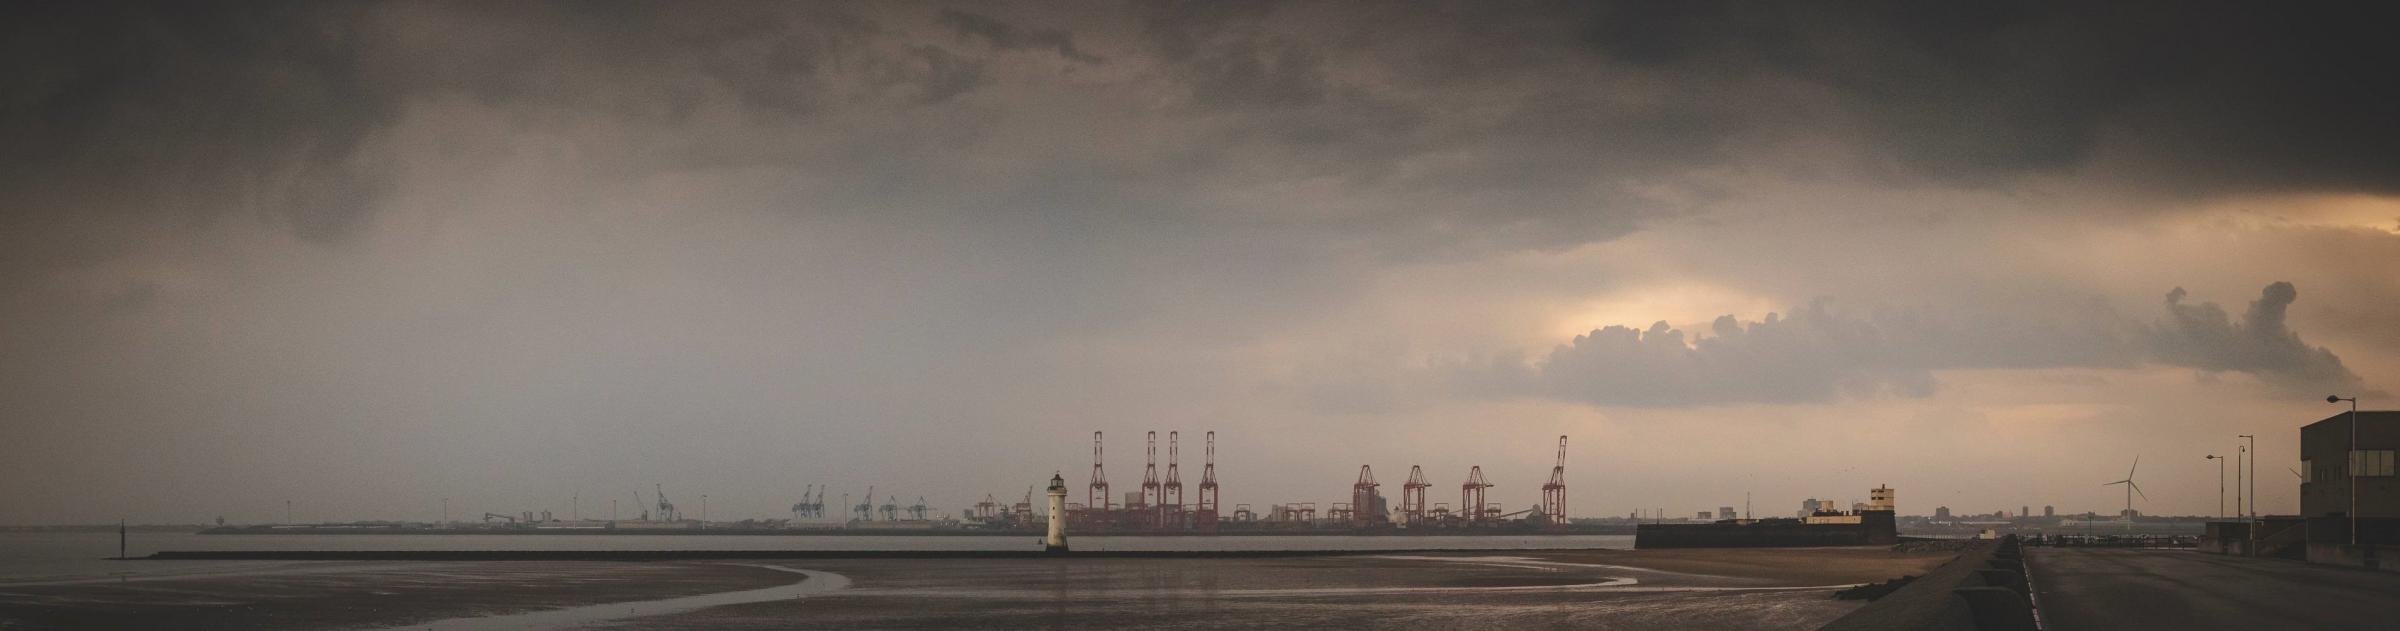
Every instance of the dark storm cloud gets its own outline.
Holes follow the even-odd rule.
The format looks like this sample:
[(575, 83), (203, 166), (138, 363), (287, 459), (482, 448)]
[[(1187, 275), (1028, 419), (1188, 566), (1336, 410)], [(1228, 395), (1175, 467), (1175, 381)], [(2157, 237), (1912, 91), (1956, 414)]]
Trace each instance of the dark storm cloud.
[[(1148, 3), (1041, 25), (961, 8), (721, 2), (679, 5), (36, 4), (12, 6), (0, 138), (12, 169), (0, 184), (14, 211), (19, 236), (51, 223), (27, 215), (100, 212), (201, 221), (247, 209), (321, 241), (358, 231), (389, 192), (387, 155), (370, 145), (412, 101), (461, 92), (525, 114), (525, 125), (580, 114), (607, 116), (636, 131), (672, 134), (727, 95), (751, 115), (756, 134), (608, 151), (680, 158), (624, 168), (662, 170), (750, 163), (797, 169), (846, 169), (867, 146), (923, 172), (907, 186), (867, 188), (941, 195), (942, 169), (980, 169), (912, 151), (956, 151), (957, 137), (920, 145), (867, 136), (817, 155), (778, 141), (812, 118), (903, 104), (943, 108), (996, 82), (998, 58), (936, 45), (978, 42), (995, 51), (1047, 51), (1082, 65), (1115, 59), (1157, 74), (1078, 88), (1135, 105), (1147, 76), (1167, 78), (1182, 101), (1092, 132), (1125, 140), (1180, 127), (1216, 143), (1157, 147), (1089, 188), (1149, 190), (1149, 205), (1215, 213), (1189, 193), (1319, 177), (1377, 211), (1300, 221), (1400, 252), (1572, 245), (1620, 236), (1649, 218), (1705, 203), (1706, 185), (1688, 174), (1725, 165), (1813, 171), (1821, 160), (1779, 165), (1749, 149), (1813, 133), (1846, 139), (1900, 172), (1984, 186), (2104, 163), (2101, 184), (2177, 193), (2307, 189), (2392, 190), (2400, 158), (2382, 149), (2400, 136), (2395, 55), (2366, 6), (2108, 5), (2009, 3), (1962, 7), (1891, 3), (1808, 8), (1734, 2), (1462, 5), (1339, 5), (1232, 2)], [(947, 110), (930, 114), (969, 140), (1001, 119)], [(94, 234), (27, 250), (93, 248)], [(1816, 85), (1833, 98), (1791, 90)]]
[(2400, 99), (2399, 50), (2387, 44), (2395, 10), (2376, 3), (1868, 3), (1796, 8), (1779, 4), (1705, 1), (1612, 3), (1590, 15), (1584, 39), (1602, 57), (1691, 76), (1743, 72), (1792, 77), (1838, 90), (1846, 114), (1904, 170), (1948, 182), (1996, 184), (2027, 174), (2065, 172), (2103, 157), (2119, 161), (2104, 177), (2153, 192), (2173, 194), (2326, 189), (2390, 192), (2400, 188), (2400, 157), (2385, 149), (2400, 138), (2400, 117), (2390, 116), (2390, 104)]
[(2362, 383), (2328, 349), (2308, 346), (2283, 323), (2283, 313), (2295, 296), (2291, 283), (2270, 284), (2242, 322), (2232, 322), (2216, 304), (2185, 305), (2180, 288), (2168, 296), (2169, 319), (2145, 328), (2100, 310), (2059, 314), (2046, 322), (1972, 315), (1881, 311), (1843, 313), (1820, 302), (1747, 324), (1727, 315), (1713, 321), (1708, 335), (1687, 340), (1687, 333), (1660, 321), (1645, 330), (1613, 325), (1575, 338), (1532, 365), (1510, 359), (1456, 372), (1469, 389), (1556, 397), (1605, 406), (1653, 407), (1735, 403), (1803, 403), (1885, 395), (1921, 397), (1934, 393), (1936, 370), (2009, 368), (2128, 367), (2147, 362), (2218, 372), (2244, 372), (2284, 391), (2306, 393), (2326, 388), (2354, 389)]
[(34, 235), (54, 226), (46, 218), (83, 214), (153, 217), (182, 222), (206, 221), (234, 206), (254, 206), (305, 237), (330, 241), (358, 229), (382, 191), (384, 181), (371, 165), (355, 161), (359, 147), (397, 111), (391, 93), (364, 77), (356, 5), (248, 3), (234, 5), (77, 3), (11, 3), (1, 25), (0, 118), (0, 199), (7, 199), (5, 242), (21, 261), (88, 256), (107, 246), (102, 235)]

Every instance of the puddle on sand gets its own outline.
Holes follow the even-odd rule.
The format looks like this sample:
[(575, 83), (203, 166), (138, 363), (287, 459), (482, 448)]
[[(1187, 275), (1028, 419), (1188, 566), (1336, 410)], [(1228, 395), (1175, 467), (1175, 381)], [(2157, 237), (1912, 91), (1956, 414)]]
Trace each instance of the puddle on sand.
[(783, 586), (667, 599), (613, 603), (504, 615), (449, 619), (387, 628), (392, 630), (411, 629), (455, 631), (557, 629), (580, 627), (602, 622), (678, 613), (718, 606), (801, 598), (842, 590), (848, 587), (850, 580), (841, 574), (773, 565), (752, 565), (756, 567), (803, 575), (803, 580)]

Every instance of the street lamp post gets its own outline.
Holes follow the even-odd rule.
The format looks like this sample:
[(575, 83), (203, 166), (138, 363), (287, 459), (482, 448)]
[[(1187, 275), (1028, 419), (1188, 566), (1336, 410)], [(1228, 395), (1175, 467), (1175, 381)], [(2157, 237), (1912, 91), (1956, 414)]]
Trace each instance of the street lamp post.
[[(2257, 456), (2253, 455), (2248, 458), (2249, 475), (2248, 479), (2249, 511), (2245, 519), (2254, 522), (2257, 514), (2257, 504), (2259, 500), (2256, 495), (2255, 482), (2256, 475), (2255, 471)], [(2251, 454), (2257, 453), (2255, 447), (2255, 435), (2238, 435), (2238, 437), (2248, 440), (2247, 452)]]
[(2246, 473), (2243, 467), (2246, 458), (2247, 448), (2237, 444), (2237, 456), (2235, 457), (2234, 478), (2235, 507), (2234, 514), (2238, 516), (2245, 515), (2245, 497), (2242, 484)]
[(2356, 440), (2357, 428), (2357, 402), (2355, 397), (2344, 398), (2337, 395), (2329, 395), (2326, 399), (2328, 403), (2350, 402), (2351, 408), (2349, 414), (2349, 447), (2345, 459), (2345, 465), (2348, 470), (2347, 483), (2349, 487), (2349, 537), (2351, 546), (2357, 545), (2357, 531), (2358, 523), (2357, 494), (2359, 470), (2361, 464)]
[(2225, 517), (2224, 505), (2225, 493), (2225, 462), (2225, 458), (2211, 454), (2205, 457), (2210, 460), (2218, 461), (2220, 465), (2220, 480), (2219, 506), (2220, 520)]

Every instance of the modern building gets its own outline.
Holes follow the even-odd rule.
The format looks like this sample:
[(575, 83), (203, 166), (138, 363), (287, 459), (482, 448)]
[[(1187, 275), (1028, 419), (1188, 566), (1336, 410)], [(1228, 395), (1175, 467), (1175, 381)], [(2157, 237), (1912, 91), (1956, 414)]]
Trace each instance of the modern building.
[(2050, 505), (2045, 505), (2043, 514), (2045, 518), (2056, 518), (2055, 507)]
[[(2396, 477), (2395, 453), (2400, 453), (2400, 411), (2361, 411), (2356, 413), (2354, 429), (2352, 412), (2344, 411), (2301, 428), (2301, 517), (2305, 522), (2309, 561), (2359, 564), (2376, 557), (2400, 554), (2400, 477)], [(2351, 527), (2354, 520), (2357, 528), (2356, 542), (2366, 547), (2352, 547)], [(2400, 559), (2384, 559), (2380, 566), (2400, 566)]]
[(1933, 519), (1937, 521), (1946, 521), (1952, 519), (1952, 515), (1948, 506), (1938, 506), (1934, 511)]

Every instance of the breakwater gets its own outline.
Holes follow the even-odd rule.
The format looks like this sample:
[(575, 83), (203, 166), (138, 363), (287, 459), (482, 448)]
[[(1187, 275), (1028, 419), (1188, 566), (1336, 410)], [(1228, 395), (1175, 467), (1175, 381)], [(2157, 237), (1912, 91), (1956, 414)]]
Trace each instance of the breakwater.
[(1936, 631), (2035, 631), (2038, 626), (2020, 543), (2013, 535), (1994, 542), (1978, 542), (1947, 563), (1867, 605), (1824, 626), (1819, 631), (1859, 631), (1897, 629)]
[(1444, 554), (1523, 554), (1525, 549), (1365, 549), (1357, 550), (1113, 550), (1054, 553), (1036, 550), (571, 550), (219, 550), (161, 551), (135, 560), (429, 561), (642, 561), (764, 559), (945, 559), (968, 560), (1057, 558), (1217, 559)]
[(1802, 547), (1892, 545), (1899, 542), (1892, 512), (1887, 511), (1862, 511), (1858, 523), (1806, 523), (1796, 519), (1767, 519), (1744, 523), (1726, 522), (1699, 524), (1643, 524), (1636, 530), (1636, 549), (1687, 548), (1773, 547)]

